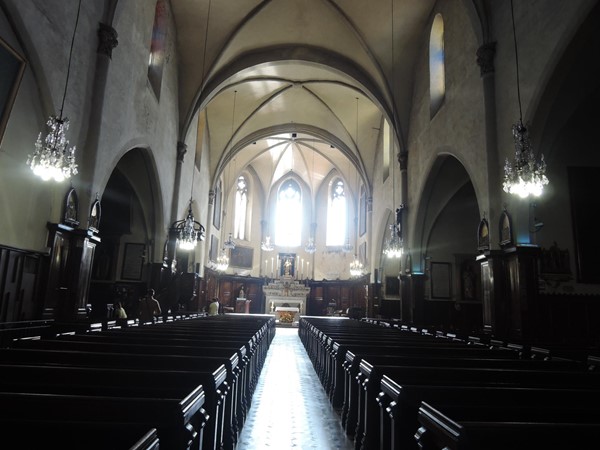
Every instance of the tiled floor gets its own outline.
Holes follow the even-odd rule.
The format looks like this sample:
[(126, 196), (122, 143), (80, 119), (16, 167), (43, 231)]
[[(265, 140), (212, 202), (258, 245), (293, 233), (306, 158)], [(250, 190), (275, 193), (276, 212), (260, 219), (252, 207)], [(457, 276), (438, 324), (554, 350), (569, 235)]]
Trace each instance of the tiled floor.
[(270, 449), (283, 450), (290, 449), (349, 450), (353, 448), (352, 441), (347, 438), (340, 424), (339, 416), (332, 407), (327, 397), (299, 338), (297, 328), (277, 328), (275, 337), (270, 348), (252, 400), (252, 404), (247, 417), (236, 450), (251, 450)]

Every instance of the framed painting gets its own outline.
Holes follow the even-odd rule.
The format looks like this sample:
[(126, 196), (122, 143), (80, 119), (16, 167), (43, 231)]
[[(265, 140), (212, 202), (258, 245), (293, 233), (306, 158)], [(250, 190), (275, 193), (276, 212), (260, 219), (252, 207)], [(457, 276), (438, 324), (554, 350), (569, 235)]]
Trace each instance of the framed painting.
[(367, 203), (365, 186), (361, 185), (360, 189), (359, 206), (359, 235), (362, 236), (366, 233), (367, 227)]
[(253, 258), (253, 248), (249, 247), (244, 247), (236, 244), (236, 247), (230, 250), (230, 264), (232, 267), (245, 268), (252, 268)]
[(210, 246), (209, 259), (212, 261), (216, 261), (218, 257), (219, 253), (219, 240), (215, 235), (211, 235), (211, 241)]
[(0, 37), (0, 142), (1, 142), (19, 86), (21, 82), (25, 68), (27, 62), (9, 45)]
[(138, 281), (142, 279), (142, 274), (145, 248), (145, 244), (131, 243), (126, 243), (125, 245), (121, 275), (121, 279), (128, 280)]
[(358, 258), (361, 263), (365, 266), (367, 266), (367, 242), (363, 242), (359, 245), (358, 250)]
[(450, 263), (440, 262), (431, 262), (431, 299), (450, 299), (452, 290), (451, 265)]
[(222, 197), (221, 192), (222, 188), (221, 182), (219, 182), (214, 191), (214, 197), (213, 220), (213, 225), (216, 230), (219, 230), (221, 225), (221, 209)]

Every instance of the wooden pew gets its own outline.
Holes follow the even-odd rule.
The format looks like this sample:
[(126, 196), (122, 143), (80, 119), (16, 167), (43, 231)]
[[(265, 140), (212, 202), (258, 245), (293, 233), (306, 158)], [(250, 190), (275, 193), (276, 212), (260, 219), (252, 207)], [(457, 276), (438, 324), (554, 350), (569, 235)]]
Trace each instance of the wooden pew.
[(544, 408), (549, 407), (556, 408), (561, 407), (563, 411), (576, 409), (581, 411), (595, 408), (600, 400), (600, 389), (554, 388), (546, 388), (490, 386), (414, 385), (405, 384), (401, 386), (384, 375), (381, 382), (382, 392), (378, 395), (381, 408), (380, 448), (389, 448), (418, 449), (414, 436), (418, 428), (418, 409), (423, 401), (439, 405), (451, 405), (459, 407), (480, 407), (484, 408), (499, 407), (518, 409), (522, 406)]
[[(4, 364), (24, 364), (49, 365), (63, 367), (132, 369), (152, 371), (154, 370), (201, 371), (224, 364), (227, 370), (227, 376), (224, 382), (217, 387), (214, 396), (208, 396), (208, 402), (216, 401), (217, 408), (213, 409), (209, 403), (204, 407), (215, 419), (210, 421), (208, 426), (214, 422), (216, 426), (216, 440), (221, 446), (226, 440), (225, 445), (229, 448), (233, 447), (236, 439), (232, 425), (233, 413), (235, 406), (235, 395), (233, 391), (236, 382), (238, 357), (235, 353), (227, 355), (215, 356), (188, 356), (161, 354), (148, 355), (131, 353), (95, 353), (87, 351), (43, 350), (10, 348), (12, 349), (0, 349), (0, 361)], [(210, 382), (210, 378), (204, 377), (206, 382)]]
[[(202, 406), (205, 400), (202, 388), (198, 387), (186, 397), (180, 400), (170, 398), (114, 397), (99, 395), (31, 393), (0, 391), (0, 427), (4, 440), (13, 429), (19, 435), (21, 430), (30, 430), (16, 441), (28, 448), (38, 448), (28, 445), (28, 440), (43, 440), (43, 431), (52, 429), (52, 424), (61, 424), (66, 429), (70, 424), (73, 434), (84, 440), (86, 430), (97, 425), (100, 435), (105, 424), (105, 433), (110, 433), (111, 429), (116, 429), (132, 427), (133, 430), (156, 428), (158, 432), (158, 440), (165, 449), (183, 449), (200, 448), (202, 441), (202, 428), (207, 419)], [(94, 448), (96, 435), (92, 433), (84, 446), (78, 448)], [(114, 441), (109, 448), (119, 448), (121, 442), (118, 435), (109, 435)], [(40, 429), (40, 434), (30, 433)], [(106, 436), (97, 439), (106, 441)]]
[(235, 434), (239, 433), (246, 416), (248, 406), (245, 400), (251, 394), (248, 382), (248, 358), (246, 354), (247, 349), (245, 345), (227, 347), (173, 346), (166, 345), (132, 344), (126, 341), (122, 342), (104, 342), (100, 339), (78, 339), (81, 335), (70, 336), (66, 339), (50, 339), (15, 341), (12, 348), (41, 349), (56, 351), (79, 351), (95, 353), (117, 353), (147, 355), (178, 355), (184, 357), (195, 357), (204, 356), (230, 358), (237, 354), (238, 361), (237, 366), (231, 365), (237, 380), (232, 387), (234, 393), (235, 421), (232, 425)]
[(160, 450), (158, 435), (156, 429), (129, 423), (87, 423), (55, 420), (51, 423), (46, 422), (38, 423), (0, 422), (0, 430), (3, 442), (12, 444), (11, 449), (35, 449), (42, 448), (68, 450), (107, 450)]
[[(142, 409), (141, 400), (178, 400), (187, 390), (202, 389), (203, 406), (210, 411), (214, 404), (217, 408), (209, 415), (200, 407), (205, 421), (195, 420), (205, 428), (204, 448), (234, 448), (237, 437), (233, 429), (241, 418), (237, 402), (250, 397), (252, 384), (256, 381), (270, 343), (274, 335), (274, 321), (271, 317), (255, 320), (212, 323), (204, 318), (197, 321), (173, 322), (133, 328), (83, 333), (66, 331), (56, 339), (23, 340), (12, 344), (16, 348), (0, 352), (0, 362), (4, 361), (0, 390), (6, 395), (27, 394), (44, 403), (51, 395), (55, 402), (72, 401), (74, 397), (83, 396), (92, 404), (98, 396), (110, 399), (112, 404), (119, 404), (120, 398), (140, 398), (134, 402), (148, 419), (159, 410), (149, 411)], [(206, 374), (205, 366), (211, 366), (223, 362), (220, 375), (228, 375), (222, 380), (206, 377), (199, 379), (200, 369)], [(245, 373), (244, 388), (236, 390), (239, 382), (240, 360), (252, 368)], [(183, 436), (196, 429), (191, 424), (176, 431)], [(137, 386), (130, 373), (136, 371), (140, 375)], [(166, 442), (175, 444), (175, 438), (167, 433)], [(166, 434), (164, 424), (157, 429), (159, 434)], [(37, 423), (41, 426), (45, 423), (41, 414)], [(192, 385), (189, 376), (193, 374), (195, 378)], [(27, 374), (19, 370), (26, 367)], [(115, 371), (113, 375), (107, 375), (111, 370)], [(203, 347), (206, 342), (212, 347)], [(167, 373), (178, 373), (173, 377)], [(230, 329), (223, 333), (223, 327)], [(229, 400), (223, 405), (223, 398)]]
[[(403, 342), (390, 332), (391, 328), (383, 328), (383, 333), (373, 335), (370, 331), (366, 332), (358, 326), (340, 321), (336, 322), (315, 320), (311, 319), (302, 324), (302, 339), (320, 376), (325, 387), (331, 389), (333, 376), (335, 380), (333, 390), (339, 385), (339, 377), (336, 373), (341, 353), (347, 352), (343, 367), (347, 371), (343, 398), (348, 402), (351, 396), (346, 388), (355, 385), (352, 381), (353, 376), (358, 376), (359, 391), (365, 394), (360, 411), (364, 413), (363, 424), (364, 430), (357, 433), (356, 448), (375, 448), (379, 445), (378, 432), (370, 428), (378, 425), (378, 421), (385, 427), (385, 421), (374, 418), (378, 409), (377, 402), (371, 402), (374, 392), (369, 392), (369, 383), (375, 392), (380, 386), (376, 378), (383, 376), (376, 371), (381, 369), (377, 364), (390, 364), (389, 370), (396, 370), (407, 373), (402, 367), (394, 368), (391, 362), (386, 363), (384, 358), (393, 358), (402, 353), (407, 342), (413, 347), (406, 351), (405, 356), (393, 362), (414, 372), (411, 378), (404, 378), (404, 382), (414, 382), (418, 384), (440, 384), (439, 380), (434, 379), (436, 371), (444, 374), (453, 364), (457, 364), (456, 355), (450, 360), (440, 355), (450, 356), (449, 349), (462, 355), (464, 369), (487, 371), (488, 376), (484, 375), (482, 385), (509, 384), (516, 386), (523, 381), (535, 387), (535, 380), (525, 375), (525, 380), (520, 380), (517, 374), (528, 372), (554, 372), (558, 375), (544, 376), (541, 383), (546, 389), (554, 383), (554, 387), (561, 386), (563, 382), (581, 383), (591, 389), (598, 380), (571, 378), (571, 372), (578, 374), (585, 371), (585, 365), (565, 359), (559, 364), (550, 364), (547, 357), (539, 359), (540, 352), (520, 346), (484, 344), (479, 340), (470, 339), (466, 341), (455, 336), (442, 336), (446, 341), (457, 343), (456, 351), (452, 346), (445, 344), (439, 345), (442, 340), (420, 339), (424, 335), (416, 330), (412, 331), (416, 339), (413, 346), (409, 337)], [(383, 359), (375, 364), (376, 372), (359, 363), (364, 359), (377, 359), (369, 354), (379, 354), (382, 342), (388, 355), (376, 356)], [(433, 370), (429, 380), (415, 374), (419, 364), (424, 365)], [(358, 344), (364, 349), (356, 364), (352, 352)], [(477, 377), (467, 376), (463, 382), (476, 384), (480, 381)], [(502, 373), (499, 380), (492, 380), (489, 375), (494, 372)], [(388, 446), (390, 435), (381, 448), (396, 448), (395, 444)], [(380, 399), (386, 408), (391, 407), (392, 401)], [(534, 364), (524, 358), (530, 354), (536, 360)], [(418, 354), (425, 355), (432, 360), (419, 360)], [(499, 356), (501, 352), (507, 361), (500, 361)], [(397, 346), (386, 344), (386, 338)], [(352, 377), (349, 371), (351, 367), (355, 372)], [(559, 381), (561, 371), (566, 375)], [(323, 325), (319, 330), (314, 323)], [(477, 348), (480, 354), (470, 351)], [(342, 407), (342, 421), (345, 413)], [(477, 360), (483, 356), (487, 357), (483, 360)], [(358, 366), (359, 373), (355, 374)], [(371, 424), (367, 420), (368, 416)]]
[[(211, 332), (205, 332), (200, 334), (176, 335), (172, 337), (168, 334), (159, 334), (148, 332), (138, 333), (136, 329), (132, 332), (128, 331), (121, 333), (111, 331), (84, 335), (64, 336), (60, 339), (83, 341), (134, 345), (161, 346), (167, 345), (181, 348), (186, 347), (198, 348), (204, 346), (219, 348), (228, 348), (245, 346), (246, 350), (247, 372), (243, 381), (245, 386), (244, 401), (244, 412), (250, 407), (250, 403), (268, 348), (267, 343), (264, 339), (259, 343), (253, 340), (249, 340), (245, 337), (215, 337)], [(153, 327), (159, 328), (159, 324)]]
[(498, 407), (489, 408), (445, 407), (438, 409), (424, 401), (418, 411), (418, 420), (421, 425), (415, 436), (419, 448), (423, 450), (493, 450), (510, 449), (523, 450), (535, 448), (556, 449), (594, 448), (600, 439), (600, 421), (596, 406), (592, 409), (578, 409), (572, 416), (554, 408)]
[(426, 385), (430, 386), (441, 385), (468, 386), (503, 386), (541, 388), (553, 388), (557, 389), (576, 386), (587, 389), (593, 389), (600, 386), (600, 377), (596, 374), (584, 371), (552, 370), (551, 363), (547, 369), (509, 368), (483, 367), (460, 367), (457, 362), (446, 367), (440, 366), (373, 366), (363, 360), (360, 365), (362, 389), (359, 396), (360, 410), (355, 440), (369, 448), (377, 445), (380, 433), (380, 407), (376, 402), (380, 392), (382, 376), (386, 375), (400, 386), (407, 385)]
[(366, 400), (363, 394), (366, 382), (374, 382), (376, 387), (378, 373), (371, 373), (371, 379), (367, 380), (364, 373), (360, 371), (360, 363), (371, 366), (409, 366), (483, 368), (542, 370), (550, 369), (567, 371), (574, 370), (585, 371), (585, 365), (572, 361), (562, 361), (551, 365), (548, 361), (520, 359), (513, 352), (493, 351), (470, 348), (452, 349), (446, 349), (442, 352), (432, 351), (436, 347), (419, 347), (420, 352), (404, 352), (404, 348), (397, 349), (396, 354), (379, 354), (378, 349), (373, 350), (368, 354), (361, 354), (355, 355), (352, 351), (347, 352), (346, 368), (347, 374), (346, 380), (347, 388), (346, 397), (342, 417), (342, 423), (346, 427), (348, 435), (353, 435), (358, 424), (358, 416), (362, 411), (359, 406)]

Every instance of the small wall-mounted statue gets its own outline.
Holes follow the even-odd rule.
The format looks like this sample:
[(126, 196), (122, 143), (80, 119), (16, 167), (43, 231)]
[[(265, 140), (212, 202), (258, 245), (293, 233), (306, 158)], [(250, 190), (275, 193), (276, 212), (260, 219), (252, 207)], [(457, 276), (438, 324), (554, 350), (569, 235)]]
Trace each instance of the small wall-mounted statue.
[(88, 220), (88, 229), (94, 232), (99, 232), (99, 228), (101, 213), (101, 204), (97, 196), (96, 199), (92, 204), (90, 210), (90, 214)]
[(72, 186), (68, 191), (66, 195), (64, 200), (63, 213), (63, 219), (62, 223), (71, 227), (75, 228), (79, 226), (78, 215), (78, 197), (75, 190)]

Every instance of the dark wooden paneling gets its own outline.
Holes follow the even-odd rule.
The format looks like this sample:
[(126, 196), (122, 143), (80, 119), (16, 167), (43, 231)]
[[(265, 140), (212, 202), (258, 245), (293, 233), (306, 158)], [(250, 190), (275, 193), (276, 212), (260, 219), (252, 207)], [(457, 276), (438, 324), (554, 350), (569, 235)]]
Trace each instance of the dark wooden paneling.
[(40, 319), (43, 306), (43, 298), (38, 296), (39, 288), (44, 278), (41, 270), (44, 254), (7, 247), (0, 246), (0, 322), (9, 322)]

